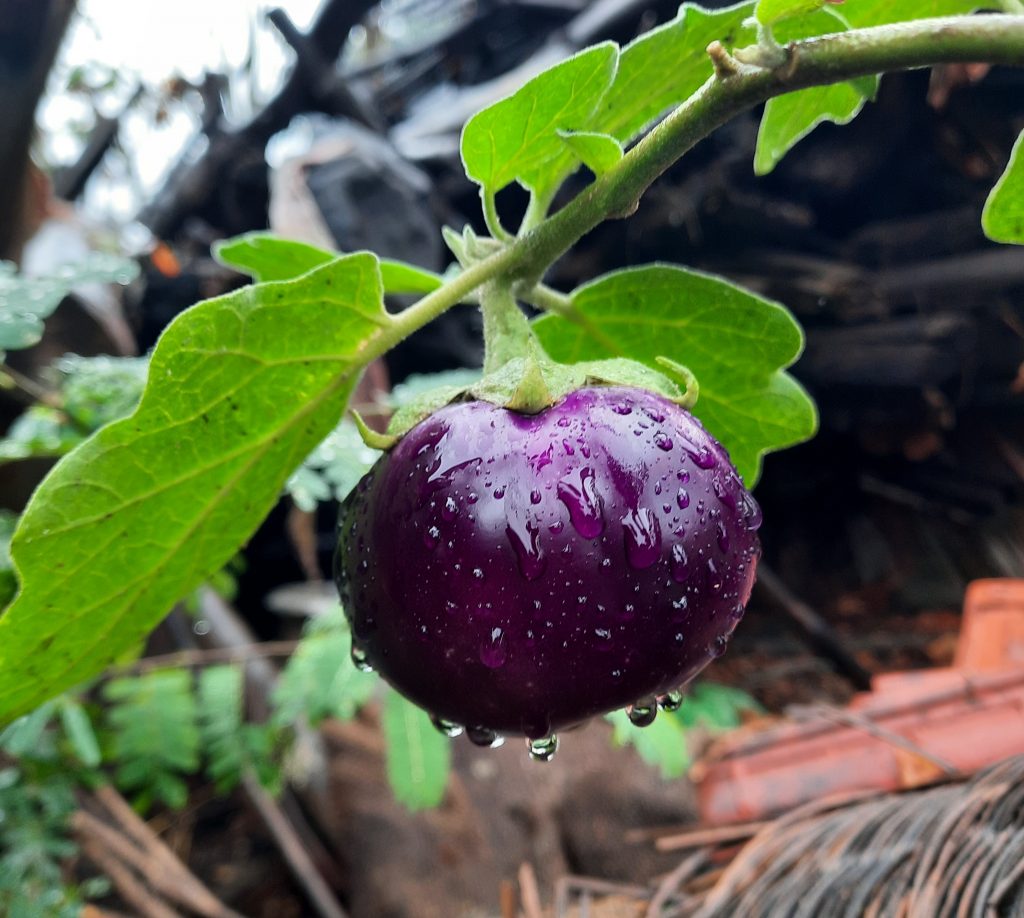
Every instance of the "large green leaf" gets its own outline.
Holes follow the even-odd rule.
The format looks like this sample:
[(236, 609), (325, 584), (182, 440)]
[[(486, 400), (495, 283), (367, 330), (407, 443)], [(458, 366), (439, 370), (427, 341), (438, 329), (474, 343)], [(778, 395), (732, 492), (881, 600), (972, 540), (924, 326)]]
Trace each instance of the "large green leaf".
[(584, 130), (615, 77), (619, 49), (612, 43), (606, 42), (587, 49), (536, 76), (512, 95), (477, 113), (465, 124), (461, 139), (462, 158), (467, 175), (491, 194), (516, 181), (539, 194), (545, 194), (577, 160), (558, 132)]
[(727, 46), (733, 46), (742, 33), (752, 40), (754, 32), (742, 29), (742, 22), (752, 15), (755, 3), (751, 0), (721, 10), (710, 11), (692, 3), (684, 3), (673, 20), (638, 37), (622, 50), (614, 83), (601, 103), (588, 130), (605, 132), (626, 143), (669, 108), (684, 101), (712, 75), (712, 65), (706, 49), (709, 43), (717, 39)]
[(288, 475), (336, 424), (364, 361), (367, 344), (387, 332), (393, 321), (383, 309), (380, 274), (375, 256), (359, 254), (339, 259), (296, 280), (249, 287), (193, 307), (168, 326), (153, 355), (147, 387), (136, 413), (103, 429), (59, 462), (34, 495), (12, 541), (11, 552), (21, 578), (21, 593), (0, 620), (0, 723), (8, 721), (62, 690), (89, 678), (144, 636), (176, 601), (231, 559), (274, 504)]
[[(290, 280), (328, 263), (339, 257), (339, 253), (327, 251), (303, 242), (280, 238), (268, 233), (254, 232), (221, 242), (215, 248), (215, 255), (219, 261), (250, 275), (258, 282)], [(435, 273), (397, 260), (380, 259), (380, 268), (384, 291), (390, 294), (424, 294), (432, 292), (442, 285), (443, 279)]]
[(621, 355), (658, 368), (657, 357), (665, 356), (691, 369), (700, 385), (700, 397), (693, 411), (726, 448), (749, 487), (757, 480), (762, 454), (808, 439), (816, 430), (816, 412), (810, 397), (784, 369), (793, 363), (801, 352), (803, 340), (799, 326), (785, 308), (714, 276), (667, 265), (651, 265), (610, 273), (576, 290), (571, 297), (577, 321), (548, 314), (534, 323), (541, 342), (554, 359), (567, 363)]
[(432, 726), (428, 714), (394, 691), (389, 691), (384, 701), (383, 726), (387, 747), (387, 774), (396, 798), (412, 811), (437, 806), (443, 798), (450, 765), (450, 741)]
[[(759, 131), (754, 161), (754, 172), (760, 176), (769, 173), (792, 147), (820, 124), (826, 121), (842, 125), (851, 121), (862, 109), (869, 96), (873, 95), (877, 87), (878, 77), (815, 87), (773, 98), (766, 104)], [(805, 38), (845, 31), (848, 27), (841, 17), (826, 8), (786, 21), (776, 30), (776, 37), (783, 42), (795, 38)]]
[(1005, 171), (991, 192), (985, 204), (982, 217), (983, 229), (989, 238), (998, 242), (1024, 244), (1024, 131), (1015, 144)]
[(770, 26), (787, 19), (796, 18), (820, 9), (827, 4), (841, 4), (845, 0), (758, 0), (755, 12), (755, 17), (759, 23)]

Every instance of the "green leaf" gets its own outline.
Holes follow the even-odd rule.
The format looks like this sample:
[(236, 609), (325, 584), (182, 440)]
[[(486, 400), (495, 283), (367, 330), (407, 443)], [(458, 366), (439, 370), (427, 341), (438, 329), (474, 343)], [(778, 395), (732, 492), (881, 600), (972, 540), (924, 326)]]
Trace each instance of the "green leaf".
[(99, 745), (90, 719), (83, 706), (73, 698), (65, 696), (58, 701), (62, 727), (75, 755), (82, 764), (90, 768), (98, 767), (102, 758)]
[[(758, 0), (755, 11), (755, 17), (761, 24), (769, 26), (784, 20), (799, 17), (820, 9), (827, 4), (841, 4), (845, 0)], [(858, 0), (852, 0), (855, 4)]]
[(842, 9), (843, 18), (854, 28), (860, 28), (897, 22), (952, 15), (965, 15), (992, 5), (969, 0), (885, 0), (847, 0)]
[(0, 359), (5, 351), (25, 348), (36, 344), (42, 337), (44, 319), (50, 316), (64, 298), (78, 285), (92, 283), (128, 283), (139, 273), (137, 264), (129, 259), (95, 251), (79, 263), (62, 266), (52, 275), (31, 277), (18, 274), (13, 264), (0, 261)]
[[(760, 124), (754, 161), (754, 170), (757, 175), (764, 175), (770, 172), (790, 149), (821, 123), (830, 122), (841, 125), (849, 123), (861, 111), (868, 97), (873, 96), (878, 84), (878, 77), (870, 77), (866, 82), (861, 80), (814, 87), (774, 98), (767, 102)], [(779, 41), (811, 37), (845, 31), (847, 27), (843, 19), (829, 10), (823, 9), (787, 22), (775, 33)]]
[(749, 488), (758, 478), (762, 454), (809, 439), (817, 428), (814, 404), (800, 385), (784, 371), (800, 354), (804, 338), (798, 325), (785, 308), (717, 277), (673, 266), (657, 264), (614, 272), (580, 287), (571, 295), (577, 322), (548, 314), (535, 322), (536, 333), (552, 358), (565, 362), (625, 356), (657, 369), (657, 358), (663, 355), (689, 368), (699, 381), (700, 398), (693, 411), (726, 448)]
[(104, 428), (58, 463), (33, 495), (10, 547), (21, 580), (21, 593), (0, 620), (0, 723), (14, 718), (55, 694), (89, 678), (144, 636), (176, 602), (231, 559), (275, 503), (288, 476), (336, 424), (366, 356), (367, 346), (394, 322), (384, 311), (376, 258), (359, 254), (341, 258), (296, 280), (245, 288), (183, 312), (165, 331), (151, 360), (149, 384), (134, 415)]
[(436, 806), (441, 802), (447, 783), (451, 753), (449, 740), (433, 727), (429, 717), (424, 711), (394, 691), (388, 691), (385, 700), (382, 720), (387, 747), (387, 774), (396, 799), (412, 811)]
[(622, 50), (615, 80), (586, 130), (608, 133), (624, 143), (633, 138), (665, 111), (687, 99), (713, 74), (713, 68), (706, 50), (711, 41), (718, 40), (728, 47), (734, 46), (741, 35), (753, 35), (742, 23), (753, 14), (755, 3), (750, 1), (712, 12), (692, 3), (683, 4), (676, 18), (638, 37)]
[(596, 175), (601, 175), (616, 165), (623, 157), (623, 146), (613, 137), (607, 134), (581, 131), (577, 132), (559, 131), (559, 135), (581, 161)]
[(986, 235), (995, 242), (1024, 244), (1024, 131), (1014, 145), (1008, 165), (986, 201), (982, 217), (982, 224)]
[(745, 711), (763, 713), (763, 709), (754, 698), (740, 689), (712, 682), (699, 682), (688, 689), (681, 706), (674, 716), (686, 727), (701, 727), (713, 731), (721, 731), (733, 729), (741, 724), (741, 714)]
[(197, 692), (200, 735), (207, 760), (207, 773), (217, 786), (218, 792), (223, 793), (235, 787), (243, 777), (248, 761), (247, 751), (243, 737), (243, 700), (244, 678), (242, 668), (236, 665), (220, 665), (206, 668), (199, 673)]
[(27, 714), (17, 719), (0, 732), (0, 748), (14, 758), (29, 756), (37, 751), (43, 734), (50, 723), (55, 712), (55, 703), (46, 702)]
[(182, 669), (164, 669), (136, 677), (125, 677), (113, 680), (104, 686), (103, 695), (110, 704), (107, 711), (111, 756), (117, 763), (116, 771), (118, 787), (138, 793), (138, 799), (144, 806), (157, 799), (174, 808), (181, 808), (187, 801), (187, 786), (181, 777), (197, 772), (200, 762), (200, 737), (191, 673)]
[(587, 49), (536, 76), (512, 95), (482, 110), (466, 123), (461, 136), (461, 153), (467, 176), (491, 192), (496, 192), (516, 180), (538, 194), (547, 193), (560, 176), (571, 169), (576, 159), (557, 132), (585, 129), (615, 75), (618, 52), (614, 43), (606, 42)]
[(649, 726), (640, 728), (633, 725), (624, 711), (619, 710), (605, 716), (614, 726), (614, 741), (619, 745), (633, 745), (644, 761), (658, 768), (663, 779), (679, 778), (685, 773), (691, 762), (684, 729), (677, 719), (662, 713)]
[[(306, 243), (279, 238), (271, 234), (256, 232), (242, 235), (219, 243), (214, 247), (214, 255), (221, 263), (250, 275), (258, 282), (291, 280), (339, 258), (339, 253), (327, 251)], [(442, 285), (443, 279), (435, 273), (397, 260), (379, 259), (384, 292), (390, 294), (424, 294), (432, 292)]]
[(0, 509), (0, 613), (13, 598), (17, 590), (17, 579), (13, 563), (10, 554), (10, 542), (17, 523), (17, 516), (9, 511)]
[(311, 453), (304, 461), (301, 467), (289, 478), (285, 488), (300, 509), (308, 512), (313, 510), (319, 502), (333, 499), (339, 501), (343, 500), (379, 457), (381, 453), (365, 444), (355, 424), (350, 419), (343, 419), (338, 425)]

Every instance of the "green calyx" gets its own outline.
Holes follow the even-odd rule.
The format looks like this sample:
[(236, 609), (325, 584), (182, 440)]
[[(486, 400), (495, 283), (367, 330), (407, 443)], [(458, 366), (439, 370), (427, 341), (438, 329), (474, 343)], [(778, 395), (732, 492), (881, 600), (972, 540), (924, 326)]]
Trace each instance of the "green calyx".
[[(467, 387), (445, 386), (430, 391), (395, 411), (384, 435), (373, 430), (354, 412), (357, 427), (367, 446), (384, 451), (393, 447), (408, 431), (435, 412), (452, 402), (480, 400), (523, 414), (537, 414), (556, 404), (570, 392), (588, 386), (623, 386), (648, 390), (690, 409), (696, 401), (699, 386), (691, 370), (666, 358), (659, 358), (663, 373), (625, 357), (565, 364), (553, 360), (540, 344), (526, 315), (519, 306), (509, 279), (499, 277), (479, 288), (479, 302), (483, 317), (485, 348), (482, 378)], [(479, 237), (467, 226), (461, 234), (445, 227), (444, 237), (463, 269), (495, 252), (503, 243), (489, 237)]]

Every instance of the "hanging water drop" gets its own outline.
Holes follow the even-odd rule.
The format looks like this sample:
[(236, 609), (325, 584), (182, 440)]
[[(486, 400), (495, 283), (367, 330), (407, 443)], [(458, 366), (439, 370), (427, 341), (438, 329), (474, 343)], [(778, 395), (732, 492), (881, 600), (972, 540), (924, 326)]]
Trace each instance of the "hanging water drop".
[(447, 720), (431, 714), (431, 721), (433, 726), (441, 733), (450, 738), (455, 738), (459, 736), (464, 732), (464, 728), (460, 725), (452, 721)]
[(634, 703), (626, 708), (627, 717), (634, 726), (641, 727), (646, 727), (653, 723), (657, 715), (658, 708), (656, 703), (652, 698)]
[(360, 672), (373, 672), (373, 667), (368, 661), (367, 655), (364, 649), (353, 642), (350, 653), (351, 659), (353, 664)]
[(567, 478), (557, 483), (557, 497), (566, 507), (569, 513), (571, 522), (581, 536), (588, 539), (600, 536), (604, 528), (601, 498), (597, 491), (594, 473), (591, 468), (585, 467), (579, 471), (578, 483)]
[(554, 735), (549, 736), (537, 739), (527, 739), (526, 742), (530, 757), (533, 761), (546, 762), (550, 762), (554, 757), (557, 751), (558, 745), (558, 738)]
[(504, 744), (504, 737), (498, 734), (494, 731), (483, 727), (467, 727), (465, 733), (470, 742), (477, 746), (488, 748), (497, 748)]
[(657, 701), (659, 708), (664, 711), (671, 712), (677, 711), (681, 707), (684, 695), (681, 691), (672, 691), (658, 697)]

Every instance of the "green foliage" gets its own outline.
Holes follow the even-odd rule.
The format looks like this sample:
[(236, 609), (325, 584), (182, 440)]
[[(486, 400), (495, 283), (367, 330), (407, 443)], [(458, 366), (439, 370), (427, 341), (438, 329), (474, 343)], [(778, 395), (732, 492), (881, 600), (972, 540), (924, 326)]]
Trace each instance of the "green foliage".
[(619, 745), (632, 744), (644, 761), (658, 768), (664, 780), (682, 776), (692, 763), (687, 741), (687, 731), (698, 727), (713, 732), (721, 732), (739, 726), (743, 712), (761, 713), (762, 709), (754, 699), (740, 689), (709, 682), (699, 682), (689, 688), (680, 708), (675, 712), (661, 711), (653, 723), (642, 728), (633, 725), (624, 711), (613, 712), (606, 717), (614, 726), (613, 740)]
[(345, 418), (312, 452), (286, 483), (285, 489), (300, 509), (312, 512), (318, 502), (343, 499), (381, 454), (365, 444), (354, 423)]
[(188, 788), (183, 777), (197, 772), (200, 764), (200, 733), (197, 724), (197, 708), (190, 673), (180, 669), (165, 669), (134, 677), (119, 678), (105, 684), (103, 694), (109, 705), (106, 714), (111, 756), (117, 763), (116, 775), (118, 786), (135, 794), (139, 807), (146, 808), (153, 802), (160, 801), (173, 808), (182, 808), (188, 800)]
[(42, 700), (93, 675), (146, 634), (176, 601), (225, 564), (268, 512), (294, 468), (336, 424), (363, 362), (367, 344), (382, 334), (392, 321), (383, 310), (379, 269), (373, 255), (345, 256), (296, 280), (252, 287), (203, 303), (179, 316), (163, 335), (152, 359), (149, 385), (134, 415), (105, 428), (60, 462), (35, 493), (10, 548), (21, 577), (21, 593), (0, 620), (0, 723), (33, 708)]
[(758, 478), (762, 454), (810, 438), (817, 427), (813, 402), (785, 370), (798, 356), (804, 343), (799, 326), (784, 308), (717, 277), (668, 265), (652, 265), (610, 273), (578, 289), (571, 295), (575, 321), (559, 316), (543, 316), (533, 325), (543, 345), (554, 358), (566, 363), (616, 356), (628, 357), (657, 369), (660, 355), (687, 366), (700, 382), (700, 397), (693, 411), (726, 447), (749, 488)]
[(536, 76), (513, 94), (476, 114), (466, 123), (461, 140), (461, 153), (467, 175), (491, 195), (517, 180), (540, 197), (554, 190), (552, 183), (578, 160), (557, 132), (585, 129), (614, 78), (619, 52), (614, 44), (606, 42), (585, 50)]
[(38, 404), (29, 408), (14, 421), (0, 445), (0, 461), (37, 456), (58, 456), (70, 451), (98, 429), (129, 414), (139, 402), (146, 380), (149, 361), (145, 358), (82, 357), (69, 355), (57, 361), (53, 368), (58, 384), (53, 400), (61, 406)]
[(618, 140), (607, 134), (582, 131), (561, 131), (557, 133), (579, 160), (596, 175), (600, 175), (616, 165), (622, 159), (623, 149)]
[(989, 196), (985, 204), (982, 219), (983, 228), (987, 236), (994, 241), (1006, 243), (1024, 244), (1024, 132), (1016, 141), (1006, 169)]
[(0, 509), (0, 614), (13, 598), (17, 590), (17, 578), (10, 554), (10, 542), (14, 532), (17, 521), (17, 516), (9, 511)]
[[(811, 88), (771, 99), (766, 105), (759, 129), (754, 162), (754, 172), (760, 176), (769, 173), (792, 147), (820, 124), (827, 121), (841, 125), (850, 122), (860, 111), (868, 99), (874, 95), (878, 81), (877, 76), (866, 79)], [(776, 38), (783, 41), (798, 37), (804, 38), (844, 31), (848, 28), (841, 17), (827, 9), (820, 9), (815, 12), (785, 22), (776, 32)]]
[(131, 260), (102, 253), (93, 253), (81, 263), (63, 266), (51, 276), (33, 277), (18, 274), (14, 265), (8, 262), (0, 262), (0, 360), (9, 351), (30, 347), (41, 340), (45, 319), (49, 317), (74, 287), (88, 283), (129, 283), (138, 273), (138, 266)]
[(108, 884), (93, 880), (79, 886), (72, 885), (65, 873), (64, 863), (78, 852), (68, 835), (68, 822), (76, 807), (74, 774), (42, 766), (34, 761), (0, 768), (0, 913), (8, 918), (78, 918), (88, 896), (105, 894)]
[(751, 0), (713, 12), (693, 3), (684, 3), (675, 19), (637, 37), (622, 50), (615, 80), (587, 130), (606, 132), (624, 143), (631, 140), (665, 111), (687, 99), (712, 75), (712, 65), (706, 50), (709, 43), (717, 40), (727, 47), (735, 46), (741, 37), (752, 38), (753, 32), (742, 25), (755, 10)]
[(275, 731), (268, 725), (246, 723), (244, 717), (244, 675), (241, 665), (221, 665), (204, 669), (199, 674), (197, 684), (197, 707), (201, 744), (206, 760), (206, 773), (221, 794), (236, 787), (246, 773), (253, 772), (264, 786), (276, 785), (280, 776), (274, 762), (276, 739)]
[(389, 781), (397, 799), (412, 811), (437, 806), (443, 797), (450, 767), (451, 745), (448, 739), (433, 727), (426, 713), (394, 691), (388, 691), (384, 701), (383, 728), (387, 744), (387, 770)]
[(827, 4), (841, 4), (845, 0), (758, 0), (755, 11), (755, 17), (760, 24), (770, 26), (787, 19), (796, 18), (821, 9)]

